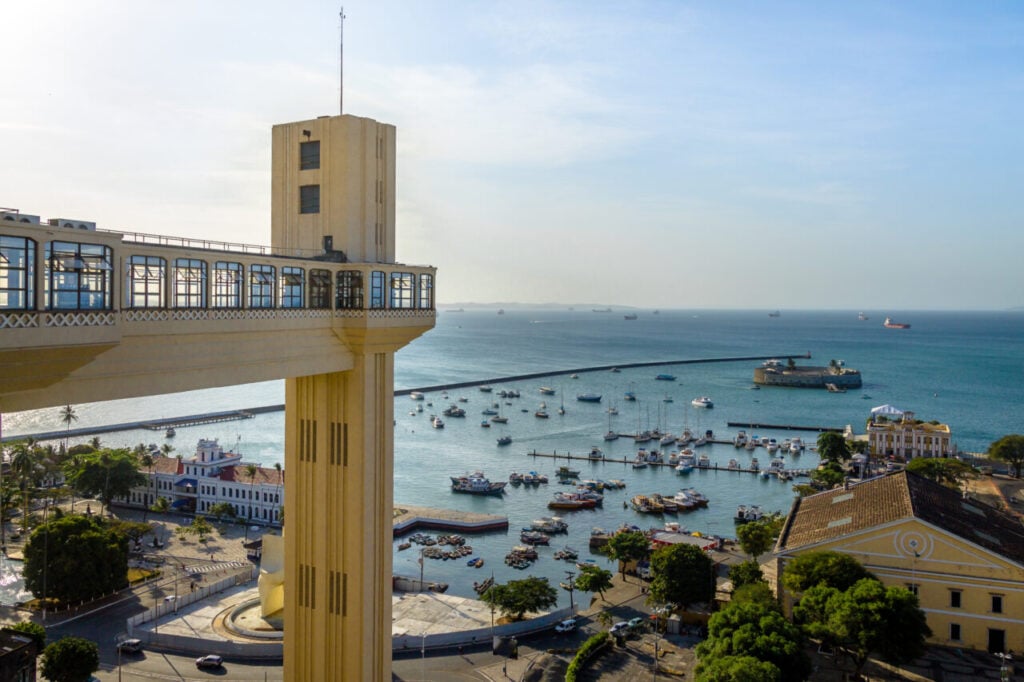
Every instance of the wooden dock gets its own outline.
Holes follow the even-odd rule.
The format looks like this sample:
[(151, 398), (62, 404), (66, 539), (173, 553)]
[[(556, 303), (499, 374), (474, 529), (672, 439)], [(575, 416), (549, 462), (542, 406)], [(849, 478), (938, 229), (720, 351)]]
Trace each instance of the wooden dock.
[(845, 429), (836, 427), (796, 425), (789, 425), (762, 423), (736, 422), (730, 421), (726, 423), (730, 427), (736, 428), (790, 430), (816, 432), (834, 432), (843, 433)]
[[(574, 455), (569, 452), (563, 454), (556, 452), (550, 453), (534, 451), (525, 454), (531, 457), (549, 458), (555, 460), (562, 458), (568, 461), (584, 461), (627, 465), (631, 465), (637, 460), (626, 458), (610, 458), (603, 456), (599, 459), (593, 458), (586, 454)], [(694, 466), (694, 471), (701, 470), (760, 474), (762, 470), (747, 467), (733, 468), (712, 463), (703, 467)], [(809, 475), (810, 469), (783, 469), (783, 473), (793, 477)], [(660, 467), (674, 469), (676, 465), (665, 462), (647, 462), (647, 467)], [(731, 443), (731, 441), (715, 441), (722, 443)]]

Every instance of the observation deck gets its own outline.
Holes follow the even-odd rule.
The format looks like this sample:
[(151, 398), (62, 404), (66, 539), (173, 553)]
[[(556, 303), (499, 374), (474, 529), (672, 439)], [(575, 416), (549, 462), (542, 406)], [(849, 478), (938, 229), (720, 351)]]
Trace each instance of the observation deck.
[(434, 268), (393, 263), (354, 263), (340, 251), (283, 251), (269, 247), (95, 229), (79, 221), (41, 221), (35, 216), (0, 210), (0, 411), (5, 412), (80, 402), (122, 398), (171, 392), (350, 370), (354, 344), (363, 350), (373, 331), (371, 346), (394, 351), (434, 325)]

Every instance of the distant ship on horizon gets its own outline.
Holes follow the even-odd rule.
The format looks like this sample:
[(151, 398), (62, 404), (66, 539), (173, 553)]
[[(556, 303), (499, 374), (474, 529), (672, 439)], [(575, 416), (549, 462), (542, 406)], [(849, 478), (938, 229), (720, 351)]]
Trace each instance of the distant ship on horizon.
[(887, 328), (898, 329), (908, 329), (912, 326), (907, 323), (899, 323), (892, 321), (890, 317), (886, 317), (883, 326)]
[(775, 318), (782, 316), (781, 315), (780, 311), (776, 310), (775, 311), (769, 312), (767, 316)]

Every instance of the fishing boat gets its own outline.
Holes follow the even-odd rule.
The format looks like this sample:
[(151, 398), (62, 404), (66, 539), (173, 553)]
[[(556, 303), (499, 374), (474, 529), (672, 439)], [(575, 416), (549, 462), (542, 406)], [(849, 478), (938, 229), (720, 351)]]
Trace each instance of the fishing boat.
[(558, 477), (563, 478), (578, 478), (581, 472), (564, 465), (558, 468), (555, 473)]
[(764, 514), (760, 507), (756, 505), (749, 505), (739, 504), (733, 521), (738, 525), (761, 520)]
[(602, 451), (598, 446), (593, 446), (588, 454), (588, 458), (594, 460), (598, 460), (603, 459), (604, 456)]
[(165, 432), (165, 437), (167, 438), (171, 438), (175, 437), (176, 433), (176, 430), (172, 427), (168, 427)]
[(522, 530), (526, 531), (535, 531), (547, 534), (568, 533), (568, 524), (559, 517), (554, 516), (552, 517), (541, 517), (532, 521), (530, 525)]
[(538, 531), (527, 530), (529, 531), (522, 531), (520, 537), (521, 542), (530, 545), (548, 545), (550, 541), (550, 537), (546, 534)]
[(568, 546), (555, 552), (553, 558), (557, 560), (572, 561), (576, 561), (579, 555), (578, 551)]
[(511, 444), (512, 440), (511, 436), (505, 435), (497, 439), (497, 443), (499, 446), (503, 446)]
[(477, 471), (467, 475), (450, 477), (452, 490), (456, 492), (483, 495), (498, 495), (502, 494), (508, 481), (500, 481), (492, 482), (487, 479), (481, 471)]
[(577, 493), (560, 493), (555, 494), (552, 499), (548, 504), (548, 508), (553, 509), (575, 510), (580, 509), (593, 508), (597, 506), (597, 501), (592, 499), (585, 498)]
[(494, 577), (492, 576), (480, 582), (474, 582), (473, 587), (474, 591), (479, 595), (481, 595), (494, 585), (495, 581)]
[(682, 489), (676, 494), (675, 498), (677, 502), (681, 499), (689, 500), (697, 507), (704, 507), (708, 506), (709, 501), (707, 497), (694, 488), (688, 488), (686, 489)]
[(484, 428), (490, 428), (491, 426), (490, 422), (489, 421), (485, 419), (486, 420), (482, 420), (480, 426)]

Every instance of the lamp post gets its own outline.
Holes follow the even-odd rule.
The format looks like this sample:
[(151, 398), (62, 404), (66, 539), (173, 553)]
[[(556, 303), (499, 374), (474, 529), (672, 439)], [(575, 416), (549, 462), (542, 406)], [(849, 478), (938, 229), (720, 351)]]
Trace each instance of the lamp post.
[(570, 570), (565, 571), (568, 579), (567, 582), (561, 584), (564, 589), (569, 592), (570, 600), (570, 617), (574, 617), (575, 613), (574, 606), (574, 600), (573, 596), (575, 588), (575, 572)]
[(1011, 679), (1011, 667), (1009, 661), (1012, 661), (1012, 657), (1010, 654), (1001, 652), (994, 655), (1001, 659), (1000, 674), (1000, 682), (1009, 682)]

